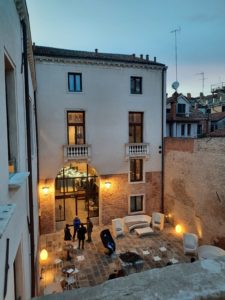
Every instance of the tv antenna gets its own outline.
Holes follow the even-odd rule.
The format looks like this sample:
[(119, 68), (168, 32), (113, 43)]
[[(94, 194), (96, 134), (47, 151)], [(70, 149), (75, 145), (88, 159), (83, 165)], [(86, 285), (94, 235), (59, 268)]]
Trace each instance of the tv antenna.
[(179, 28), (172, 30), (171, 33), (174, 33), (175, 39), (175, 57), (176, 71), (176, 82), (177, 80), (177, 32), (180, 32), (181, 30), (180, 26)]
[(205, 73), (203, 72), (199, 72), (201, 73), (196, 73), (196, 75), (201, 75), (202, 78), (199, 80), (202, 80), (202, 92), (204, 95), (204, 86), (205, 80), (208, 78), (205, 77)]

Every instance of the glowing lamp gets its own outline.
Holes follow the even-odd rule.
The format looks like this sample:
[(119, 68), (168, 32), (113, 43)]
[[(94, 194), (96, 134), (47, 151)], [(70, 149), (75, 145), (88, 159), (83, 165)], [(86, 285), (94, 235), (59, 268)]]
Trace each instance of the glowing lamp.
[(181, 233), (182, 232), (182, 228), (181, 225), (177, 224), (175, 228), (175, 229), (177, 233)]
[(45, 195), (47, 195), (49, 191), (49, 187), (48, 186), (44, 186), (43, 188), (42, 186), (42, 190)]
[(40, 253), (40, 257), (41, 261), (43, 261), (47, 260), (48, 256), (48, 253), (46, 249), (42, 249)]
[(108, 190), (111, 186), (111, 182), (105, 182), (105, 186)]

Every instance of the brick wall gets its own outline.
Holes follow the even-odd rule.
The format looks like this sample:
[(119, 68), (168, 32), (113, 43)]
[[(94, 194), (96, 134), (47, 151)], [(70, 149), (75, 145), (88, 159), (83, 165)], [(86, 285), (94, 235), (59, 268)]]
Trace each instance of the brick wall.
[(185, 139), (165, 138), (165, 176), (164, 197), (165, 211), (171, 213), (175, 224), (180, 223), (183, 227), (185, 231), (194, 232), (202, 237), (202, 242), (211, 243), (217, 237), (225, 236), (225, 138)]
[[(150, 214), (154, 211), (160, 211), (161, 191), (161, 172), (150, 172), (146, 174), (146, 183), (136, 183), (132, 184), (128, 183), (128, 174), (120, 174), (101, 176), (101, 187), (100, 191), (101, 205), (101, 222), (104, 224), (110, 224), (112, 219), (126, 216), (128, 213), (128, 200), (130, 195), (143, 194), (145, 195), (146, 205), (146, 214)], [(111, 181), (111, 186), (108, 190), (104, 185), (105, 181)]]

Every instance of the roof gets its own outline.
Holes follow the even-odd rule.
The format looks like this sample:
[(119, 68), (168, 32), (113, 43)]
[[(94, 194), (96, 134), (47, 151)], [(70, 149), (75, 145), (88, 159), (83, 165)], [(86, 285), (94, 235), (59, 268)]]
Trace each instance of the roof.
[(137, 57), (133, 54), (129, 55), (124, 54), (102, 53), (97, 52), (99, 51), (91, 52), (85, 51), (71, 50), (58, 48), (39, 46), (34, 45), (33, 47), (34, 55), (37, 56), (51, 57), (66, 58), (85, 59), (96, 60), (100, 60), (114, 62), (112, 61), (119, 62), (132, 63), (148, 65), (152, 65), (164, 67), (165, 65), (145, 58)]
[(220, 128), (214, 131), (209, 133), (208, 136), (213, 137), (225, 137), (225, 127), (221, 128)]
[(209, 118), (210, 118), (211, 121), (218, 121), (225, 118), (225, 112), (217, 112), (219, 113), (214, 113), (210, 114)]

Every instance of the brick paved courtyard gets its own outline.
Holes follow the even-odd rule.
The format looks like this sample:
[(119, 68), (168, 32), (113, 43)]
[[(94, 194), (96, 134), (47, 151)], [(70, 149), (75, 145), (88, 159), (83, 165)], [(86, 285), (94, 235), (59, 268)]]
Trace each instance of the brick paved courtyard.
[[(183, 252), (182, 237), (181, 235), (176, 234), (174, 228), (166, 224), (165, 229), (161, 232), (146, 236), (140, 238), (133, 230), (131, 233), (126, 232), (124, 236), (114, 239), (116, 243), (116, 252), (111, 256), (106, 255), (104, 247), (101, 240), (100, 235), (101, 230), (108, 228), (112, 233), (111, 226), (99, 227), (101, 226), (95, 226), (92, 236), (93, 242), (91, 243), (85, 243), (84, 251), (77, 249), (77, 241), (70, 243), (72, 248), (70, 252), (72, 259), (67, 261), (67, 253), (64, 249), (63, 231), (60, 231), (53, 234), (43, 235), (40, 238), (40, 249), (45, 248), (48, 252), (49, 256), (44, 265), (42, 276), (43, 278), (40, 280), (41, 294), (43, 293), (43, 288), (53, 282), (59, 282), (63, 280), (62, 267), (66, 267), (74, 264), (78, 271), (76, 274), (77, 283), (80, 288), (97, 285), (107, 280), (110, 274), (117, 270), (122, 268), (119, 259), (119, 254), (129, 251), (137, 253), (142, 258), (143, 262), (139, 268), (126, 268), (125, 271), (126, 275), (135, 272), (146, 271), (144, 270), (160, 267), (165, 267), (171, 258), (175, 262), (190, 262), (190, 256), (185, 256)], [(54, 265), (54, 261), (57, 257), (63, 260), (62, 264), (58, 266)], [(164, 253), (160, 251), (160, 247), (164, 247), (167, 249)], [(160, 258), (160, 261), (154, 261), (155, 256)]]

